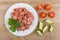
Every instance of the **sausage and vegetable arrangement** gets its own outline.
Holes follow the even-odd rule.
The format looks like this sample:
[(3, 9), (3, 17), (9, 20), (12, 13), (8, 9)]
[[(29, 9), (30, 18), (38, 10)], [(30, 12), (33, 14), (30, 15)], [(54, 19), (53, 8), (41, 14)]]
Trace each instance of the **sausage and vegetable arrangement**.
[[(11, 17), (8, 19), (8, 23), (10, 27), (9, 28), (12, 32), (15, 32), (17, 30), (17, 31), (24, 31), (29, 29), (30, 25), (31, 25), (34, 19), (34, 17), (31, 12), (26, 9), (26, 8), (21, 8), (20, 6), (19, 8), (16, 8), (12, 11), (11, 15), (10, 15)], [(50, 4), (45, 4), (44, 6), (43, 4), (40, 4), (36, 7), (36, 10), (38, 10), (40, 12), (38, 14), (39, 19), (41, 19), (42, 18), (43, 20), (39, 20), (39, 22), (38, 22), (38, 28), (36, 32), (37, 32), (37, 34), (39, 34), (39, 35), (43, 35), (43, 33), (45, 33), (48, 30), (49, 32), (53, 32), (54, 29), (53, 21), (52, 20), (50, 20), (50, 17), (51, 19), (55, 17), (55, 12), (54, 11), (50, 11), (52, 9), (52, 6)], [(41, 10), (45, 10), (45, 11), (41, 11)], [(47, 11), (46, 13), (45, 11)], [(41, 11), (41, 12), (40, 11)]]

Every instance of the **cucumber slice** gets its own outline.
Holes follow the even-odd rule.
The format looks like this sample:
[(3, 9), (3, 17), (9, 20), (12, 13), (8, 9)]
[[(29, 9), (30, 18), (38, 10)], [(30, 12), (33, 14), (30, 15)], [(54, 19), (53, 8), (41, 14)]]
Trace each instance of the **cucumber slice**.
[(44, 21), (50, 24), (54, 23), (50, 20), (48, 19), (47, 19)]
[(43, 35), (43, 33), (39, 30), (37, 30), (38, 35)]
[(53, 26), (50, 26), (50, 30), (48, 31), (53, 32), (53, 28), (54, 30)]
[(39, 28), (41, 31), (43, 27), (43, 23), (41, 21), (39, 24)]
[(47, 25), (43, 28), (42, 32), (43, 30), (43, 33), (47, 31), (48, 27)]

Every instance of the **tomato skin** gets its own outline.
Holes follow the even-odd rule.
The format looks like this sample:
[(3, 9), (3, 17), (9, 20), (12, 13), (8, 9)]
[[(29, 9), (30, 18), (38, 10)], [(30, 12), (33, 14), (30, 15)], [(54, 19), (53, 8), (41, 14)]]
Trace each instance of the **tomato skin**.
[(37, 10), (42, 10), (43, 8), (43, 4), (39, 4), (37, 7)]
[(46, 18), (47, 17), (47, 13), (45, 12), (40, 12), (39, 15), (41, 18)]
[(53, 18), (55, 17), (55, 12), (51, 11), (53, 12), (49, 12), (48, 15), (48, 17)]
[(44, 8), (47, 10), (51, 10), (52, 9), (51, 5), (47, 4), (46, 4)]

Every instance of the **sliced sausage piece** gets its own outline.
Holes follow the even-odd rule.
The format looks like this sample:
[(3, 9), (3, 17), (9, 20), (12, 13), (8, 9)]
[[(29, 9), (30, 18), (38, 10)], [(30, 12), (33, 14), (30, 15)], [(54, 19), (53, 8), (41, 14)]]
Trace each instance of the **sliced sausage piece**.
[(28, 21), (32, 21), (34, 19), (30, 17), (26, 20)]
[(29, 29), (29, 25), (27, 25), (26, 24), (25, 29)]
[(22, 12), (23, 9), (19, 7), (18, 10), (20, 12)]
[(15, 15), (18, 16), (18, 13), (15, 12)]
[(27, 21), (27, 25), (31, 25), (32, 23), (32, 21)]
[(20, 26), (24, 26), (25, 25), (21, 22)]
[(27, 12), (27, 9), (26, 8), (22, 8), (23, 10), (23, 11)]
[(18, 20), (22, 20), (24, 17), (24, 13), (20, 13), (18, 16)]
[(24, 31), (25, 30), (25, 26), (20, 27), (21, 30)]
[(13, 11), (11, 14), (11, 16), (12, 18), (15, 14)]
[(18, 8), (16, 8), (15, 7), (14, 12), (18, 12)]
[(24, 15), (24, 19), (27, 20), (28, 19), (27, 15)]
[(22, 17), (20, 16), (17, 17), (18, 20), (22, 20)]
[(22, 12), (18, 15), (20, 16), (24, 16), (24, 14), (26, 13)]
[(17, 31), (21, 30), (20, 26), (18, 29), (17, 27)]
[(15, 14), (12, 18), (16, 20), (17, 20), (17, 16)]
[(33, 16), (31, 12), (30, 14), (29, 12), (28, 17), (31, 17), (33, 19), (35, 18)]
[(27, 25), (27, 20), (23, 19), (22, 20), (21, 24), (22, 23), (25, 25)]

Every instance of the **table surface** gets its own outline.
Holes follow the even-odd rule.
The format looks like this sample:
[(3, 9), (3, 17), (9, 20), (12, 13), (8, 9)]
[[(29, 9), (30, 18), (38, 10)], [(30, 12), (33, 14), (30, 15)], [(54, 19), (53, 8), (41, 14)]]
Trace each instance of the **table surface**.
[[(0, 40), (60, 40), (60, 17), (59, 19), (60, 15), (60, 0), (0, 0)], [(7, 9), (12, 5), (16, 3), (27, 3), (33, 6), (34, 7), (36, 7), (39, 3), (46, 4), (47, 4), (47, 3), (52, 5), (53, 7), (52, 11), (53, 10), (54, 10), (56, 14), (55, 18), (51, 19), (54, 23), (54, 31), (52, 33), (46, 32), (41, 36), (40, 36), (35, 32), (37, 31), (35, 31), (29, 35), (23, 37), (19, 37), (11, 34), (6, 28), (4, 23), (4, 19)], [(35, 30), (36, 30), (36, 29), (35, 28)]]

